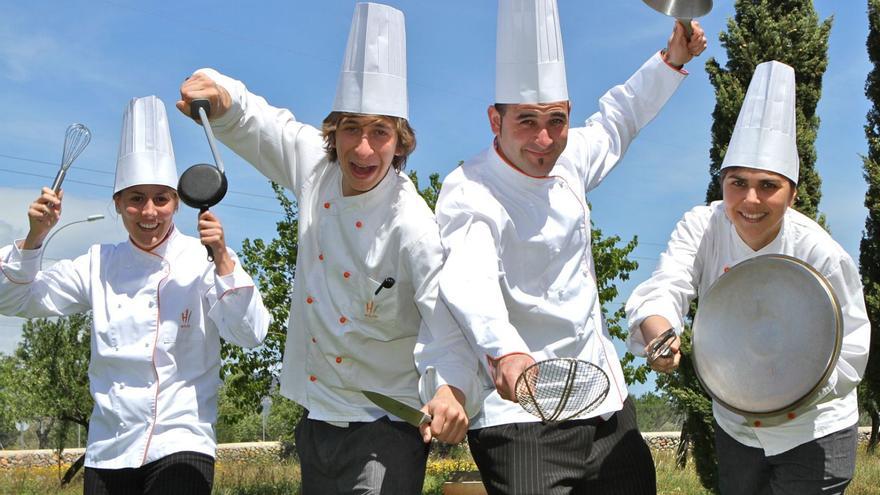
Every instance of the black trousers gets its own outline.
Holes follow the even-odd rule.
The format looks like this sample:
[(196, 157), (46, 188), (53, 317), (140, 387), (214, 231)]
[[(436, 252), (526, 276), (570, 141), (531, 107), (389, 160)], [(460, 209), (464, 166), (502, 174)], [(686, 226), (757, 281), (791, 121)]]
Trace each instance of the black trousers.
[(855, 471), (858, 430), (857, 424), (798, 446), (788, 451), (767, 457), (762, 449), (745, 446), (729, 435), (715, 422), (715, 442), (718, 461), (720, 491), (722, 495), (842, 495), (851, 481)]
[(417, 428), (406, 423), (389, 420), (387, 416), (372, 422), (351, 422), (348, 427), (338, 427), (328, 423), (304, 418), (298, 424), (295, 431), (296, 448), (301, 465), (303, 495), (418, 495), (422, 493), (425, 470), (430, 445), (423, 442)]
[(623, 409), (606, 421), (596, 418), (555, 423), (516, 423), (472, 430), (468, 434), (470, 450), (489, 494), (525, 495), (589, 494), (612, 495), (656, 495), (656, 475), (651, 453), (637, 427), (635, 409), (630, 398), (626, 398)]
[(109, 469), (85, 468), (84, 481), (84, 495), (210, 495), (212, 489), (214, 472), (214, 458), (205, 454), (193, 452), (179, 452), (167, 456), (137, 468)]

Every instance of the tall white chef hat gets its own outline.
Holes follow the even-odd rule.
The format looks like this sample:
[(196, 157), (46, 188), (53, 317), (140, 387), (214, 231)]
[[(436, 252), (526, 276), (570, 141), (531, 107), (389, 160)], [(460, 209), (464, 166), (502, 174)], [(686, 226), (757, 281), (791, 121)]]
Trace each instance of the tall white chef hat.
[(797, 183), (799, 176), (799, 161), (796, 140), (795, 93), (795, 73), (792, 67), (777, 61), (763, 62), (757, 66), (750, 83), (745, 97), (725, 156), (721, 168), (736, 167), (749, 167), (778, 173)]
[(548, 103), (568, 100), (565, 66), (558, 10), (556, 0), (499, 0), (496, 42), (496, 103), (522, 104)]
[(406, 38), (403, 12), (386, 5), (371, 3), (358, 3), (355, 8), (333, 107), (334, 111), (408, 118), (406, 71)]
[(128, 187), (145, 184), (164, 185), (176, 190), (178, 179), (167, 116), (163, 102), (156, 95), (131, 99), (123, 115), (123, 123), (116, 168), (114, 194)]

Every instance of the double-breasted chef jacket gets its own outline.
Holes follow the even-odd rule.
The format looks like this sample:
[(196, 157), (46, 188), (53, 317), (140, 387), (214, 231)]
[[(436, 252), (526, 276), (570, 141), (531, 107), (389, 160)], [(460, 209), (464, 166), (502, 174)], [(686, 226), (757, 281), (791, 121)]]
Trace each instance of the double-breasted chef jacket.
[(85, 459), (86, 467), (106, 469), (134, 468), (180, 451), (192, 451), (214, 456), (216, 448), (214, 428), (220, 379), (220, 338), (245, 347), (259, 346), (268, 331), (270, 316), (251, 277), (242, 269), (232, 250), (228, 250), (236, 264), (232, 274), (217, 277), (214, 264), (207, 261), (204, 247), (197, 238), (186, 236), (173, 228), (164, 241), (148, 252), (128, 242), (92, 246), (86, 254), (71, 260), (63, 260), (40, 272), (41, 249), (21, 250), (18, 242), (0, 249), (0, 314), (25, 317), (50, 317), (92, 311), (91, 357), (89, 367), (90, 391), (94, 400)]
[(436, 211), (447, 258), (440, 281), (441, 295), (464, 330), (471, 336), (483, 365), (482, 378), (488, 394), (480, 414), (470, 423), (473, 429), (503, 424), (539, 421), (515, 403), (501, 399), (489, 378), (491, 362), (511, 353), (529, 353), (537, 360), (555, 357), (572, 357), (595, 363), (608, 375), (611, 389), (603, 403), (585, 417), (608, 416), (622, 408), (627, 392), (619, 360), (605, 325), (599, 301), (591, 247), (590, 214), (586, 196), (617, 165), (633, 138), (660, 110), (687, 74), (666, 64), (658, 53), (647, 61), (626, 83), (612, 88), (599, 100), (599, 111), (588, 119), (584, 127), (569, 129), (567, 146), (547, 177), (529, 177), (504, 160), (493, 146), (454, 170), (444, 181)]
[[(438, 301), (438, 274), (444, 260), (435, 217), (406, 175), (391, 169), (374, 189), (354, 196), (342, 196), (340, 164), (328, 160), (320, 130), (296, 120), (291, 111), (270, 106), (263, 98), (249, 92), (244, 84), (208, 68), (200, 70), (230, 93), (233, 107), (225, 114), (211, 123), (216, 136), (270, 179), (294, 192), (298, 207), (298, 255), (281, 381), (281, 393), (304, 406), (312, 419), (340, 424), (373, 421), (389, 414), (365, 399), (360, 390), (377, 391), (417, 408), (432, 398), (438, 386), (448, 384), (464, 391), (472, 414), (480, 401), (473, 402), (477, 362), (462, 333), (444, 305)], [(391, 287), (378, 289), (387, 277), (395, 280)]]
[(858, 421), (857, 387), (867, 363), (870, 335), (870, 324), (867, 316), (861, 282), (856, 264), (840, 245), (815, 222), (789, 207), (784, 215), (780, 232), (767, 246), (755, 251), (744, 242), (725, 213), (723, 201), (717, 201), (708, 206), (697, 206), (685, 214), (675, 227), (667, 247), (651, 277), (636, 288), (628, 300), (626, 308), (630, 331), (627, 343), (630, 351), (643, 357), (645, 344), (640, 325), (645, 318), (656, 314), (666, 318), (680, 334), (684, 327), (684, 317), (689, 312), (690, 301), (709, 288), (726, 270), (742, 261), (762, 254), (782, 254), (794, 257), (812, 266), (829, 281), (840, 305), (843, 319), (843, 338), (840, 356), (826, 384), (816, 395), (819, 403), (779, 426), (752, 426), (741, 416), (713, 402), (713, 414), (719, 426), (743, 445), (763, 449), (767, 456), (776, 455), (813, 440), (852, 426)]

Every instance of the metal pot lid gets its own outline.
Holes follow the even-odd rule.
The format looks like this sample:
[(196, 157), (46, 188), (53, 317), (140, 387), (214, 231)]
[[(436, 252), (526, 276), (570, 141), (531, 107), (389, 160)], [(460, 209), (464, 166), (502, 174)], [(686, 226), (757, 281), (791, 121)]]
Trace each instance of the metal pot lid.
[(712, 0), (643, 0), (643, 2), (655, 10), (669, 16), (691, 19), (703, 16), (710, 12), (713, 6)]
[(700, 299), (693, 326), (693, 354), (696, 373), (706, 391), (717, 401), (727, 408), (744, 415), (773, 415), (796, 407), (810, 400), (830, 376), (839, 355), (842, 337), (842, 318), (839, 304), (829, 283), (815, 269), (798, 259), (783, 255), (774, 254), (755, 257), (739, 263), (718, 279)]

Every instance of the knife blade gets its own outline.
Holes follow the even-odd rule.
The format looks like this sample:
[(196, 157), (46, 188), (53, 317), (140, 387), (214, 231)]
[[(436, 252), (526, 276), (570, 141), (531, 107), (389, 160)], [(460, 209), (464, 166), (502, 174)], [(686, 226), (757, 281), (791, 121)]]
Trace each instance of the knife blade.
[(419, 410), (397, 400), (376, 392), (366, 391), (361, 391), (361, 393), (377, 406), (412, 425), (418, 427), (431, 421), (432, 417)]

